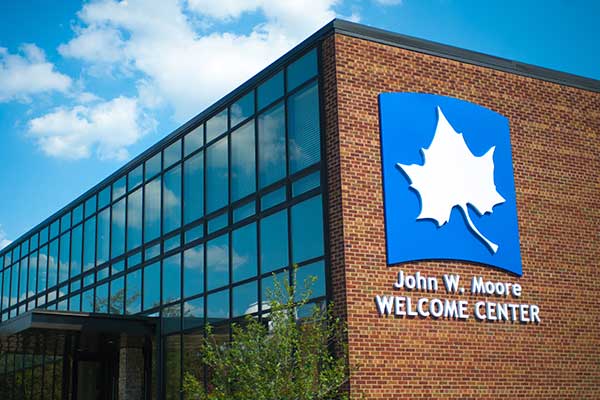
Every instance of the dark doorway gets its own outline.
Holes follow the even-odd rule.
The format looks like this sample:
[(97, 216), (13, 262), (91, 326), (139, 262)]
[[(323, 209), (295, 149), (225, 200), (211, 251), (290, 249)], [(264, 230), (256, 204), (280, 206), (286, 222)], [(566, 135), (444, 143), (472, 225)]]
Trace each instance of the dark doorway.
[[(118, 338), (106, 337), (97, 337), (96, 339), (88, 338), (87, 343), (82, 343), (76, 351), (74, 355), (73, 376), (73, 400), (117, 400), (118, 384), (119, 346)], [(81, 336), (84, 341), (86, 336)]]

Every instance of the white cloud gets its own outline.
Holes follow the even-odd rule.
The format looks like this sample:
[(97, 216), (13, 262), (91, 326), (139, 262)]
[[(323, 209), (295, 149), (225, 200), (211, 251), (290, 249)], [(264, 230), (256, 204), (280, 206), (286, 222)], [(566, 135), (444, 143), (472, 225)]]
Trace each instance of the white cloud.
[(127, 147), (135, 143), (154, 126), (154, 121), (144, 114), (136, 99), (124, 97), (119, 97), (108, 101), (86, 106), (80, 105), (69, 108), (59, 108), (43, 116), (33, 119), (29, 123), (29, 135), (33, 137), (40, 149), (47, 155), (59, 158), (78, 159), (89, 157), (94, 150), (100, 159), (114, 159), (123, 160), (129, 157)]
[[(124, 71), (135, 71), (142, 77), (137, 85), (140, 104), (152, 108), (164, 103), (173, 107), (175, 119), (180, 122), (188, 119), (262, 69), (304, 38), (335, 17), (334, 7), (339, 0), (299, 0), (291, 2), (277, 0), (224, 0), (217, 2), (205, 0), (190, 0), (186, 3), (175, 0), (132, 0), (126, 1), (100, 0), (86, 4), (78, 14), (81, 26), (76, 29), (76, 38), (58, 48), (62, 55), (83, 60), (91, 67), (102, 65)], [(265, 19), (247, 34), (228, 32), (212, 32), (201, 34), (194, 30), (193, 18), (220, 20), (235, 19), (248, 12), (260, 12)]]
[(6, 247), (12, 243), (12, 240), (9, 240), (6, 236), (6, 235), (4, 231), (0, 225), (0, 250), (1, 250)]
[(30, 96), (35, 94), (53, 91), (66, 92), (71, 85), (71, 78), (56, 71), (54, 65), (46, 60), (44, 52), (34, 44), (24, 44), (19, 49), (21, 54), (10, 54), (6, 48), (0, 48), (0, 102), (15, 100), (27, 102), (31, 100)]

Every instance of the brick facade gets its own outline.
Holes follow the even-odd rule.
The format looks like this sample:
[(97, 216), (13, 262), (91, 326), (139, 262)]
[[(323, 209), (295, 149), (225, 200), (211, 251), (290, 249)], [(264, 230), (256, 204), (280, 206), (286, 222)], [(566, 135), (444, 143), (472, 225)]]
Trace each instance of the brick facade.
[[(323, 84), (328, 172), (332, 296), (339, 312), (348, 319), (350, 363), (359, 367), (350, 380), (351, 398), (382, 399), (422, 398), (546, 398), (585, 399), (600, 398), (600, 211), (600, 94), (373, 42), (337, 33), (325, 39), (322, 45)], [(457, 262), (423, 262), (386, 267), (378, 107), (377, 95), (382, 92), (421, 92), (451, 96), (482, 105), (509, 117), (524, 276), (518, 277), (482, 266)], [(539, 304), (541, 324), (487, 323), (483, 322), (379, 317), (374, 301), (375, 295), (405, 293), (391, 288), (401, 267), (406, 273), (419, 271), (440, 277), (445, 273), (458, 273), (464, 280), (476, 275), (495, 281), (518, 282), (524, 289), (519, 303)], [(466, 294), (459, 297), (474, 302), (480, 298)], [(435, 297), (448, 298), (443, 289)]]

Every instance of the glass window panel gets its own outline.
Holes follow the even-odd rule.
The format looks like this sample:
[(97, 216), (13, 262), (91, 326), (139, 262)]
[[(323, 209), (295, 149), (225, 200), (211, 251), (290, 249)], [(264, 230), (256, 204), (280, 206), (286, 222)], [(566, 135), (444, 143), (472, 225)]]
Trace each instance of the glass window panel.
[(72, 277), (76, 276), (80, 274), (82, 270), (82, 266), (81, 262), (82, 258), (82, 242), (83, 238), (82, 231), (83, 229), (81, 224), (72, 230), (71, 245), (71, 257), (70, 276)]
[(66, 299), (61, 301), (60, 301), (57, 306), (57, 310), (60, 311), (67, 311), (68, 309), (68, 300)]
[(288, 281), (288, 271), (275, 274), (268, 275), (262, 278), (261, 283), (261, 297), (262, 307), (263, 311), (270, 309), (270, 302), (275, 300), (280, 301), (277, 297), (282, 295), (281, 293), (277, 293), (275, 286), (275, 282), (277, 282), (280, 288), (284, 290), (284, 283)]
[(283, 202), (286, 200), (286, 188), (287, 187), (283, 186), (262, 196), (260, 202), (261, 206), (261, 210), (265, 210), (270, 208)]
[(95, 305), (94, 311), (98, 313), (109, 313), (109, 300), (108, 283), (104, 283), (106, 284), (101, 285), (96, 288)]
[[(197, 328), (204, 328), (204, 300), (203, 296), (195, 299), (185, 301), (183, 305), (183, 319), (184, 329)], [(193, 350), (198, 351), (199, 347)], [(198, 346), (201, 344), (198, 342)]]
[(277, 99), (282, 96), (284, 92), (283, 77), (283, 71), (281, 71), (257, 88), (257, 98), (258, 108), (260, 109), (270, 104)]
[(128, 273), (126, 277), (126, 281), (127, 293), (125, 307), (125, 313), (129, 315), (134, 314), (141, 312), (141, 305), (142, 283), (142, 273), (141, 269), (136, 270), (136, 271)]
[(258, 312), (258, 305), (257, 301), (258, 297), (257, 281), (254, 281), (232, 288), (233, 308), (233, 317), (235, 317)]
[(93, 288), (84, 292), (82, 298), (82, 305), (81, 307), (83, 312), (94, 312), (94, 290)]
[(55, 240), (50, 243), (49, 249), (48, 270), (48, 288), (51, 288), (57, 285), (58, 273), (58, 257), (59, 241)]
[(123, 260), (116, 262), (111, 265), (111, 275), (114, 275), (124, 271), (125, 269), (125, 261)]
[(255, 202), (253, 200), (252, 202), (242, 205), (233, 210), (233, 223), (235, 223), (254, 215), (256, 212)]
[(234, 283), (257, 275), (257, 230), (256, 223), (251, 223), (232, 232), (232, 274)]
[(128, 181), (127, 186), (129, 191), (133, 190), (141, 184), (143, 180), (143, 165), (140, 165), (128, 173)]
[(172, 144), (165, 149), (163, 155), (164, 169), (166, 169), (170, 166), (181, 160), (181, 140), (178, 140)]
[(122, 277), (112, 281), (110, 285), (110, 313), (113, 314), (120, 315), (124, 313), (124, 301), (125, 297), (124, 278)]
[(92, 269), (95, 265), (95, 251), (96, 239), (95, 241), (96, 233), (96, 218), (92, 217), (84, 222), (84, 257), (83, 266), (85, 271)]
[(204, 129), (204, 125), (200, 125), (192, 131), (185, 135), (184, 140), (184, 155), (187, 156), (198, 149), (203, 146), (204, 138), (203, 139)]
[(4, 271), (3, 281), (3, 285), (2, 308), (3, 310), (9, 307), (10, 304), (9, 301), (11, 297), (10, 290), (11, 269), (8, 269)]
[[(38, 248), (38, 233), (36, 233), (31, 237), (30, 242), (30, 248), (32, 251)], [(2, 267), (2, 259), (0, 256), (0, 267)]]
[[(179, 400), (181, 397), (180, 383), (181, 379), (181, 339), (179, 334), (165, 337), (165, 360), (164, 364), (165, 368), (165, 400)], [(180, 320), (178, 316), (176, 320)], [(174, 317), (166, 317), (169, 318), (176, 318)]]
[(60, 241), (60, 249), (59, 272), (59, 281), (60, 283), (64, 282), (69, 279), (69, 271), (70, 249), (70, 231), (61, 236)]
[(320, 186), (320, 171), (315, 172), (310, 174), (306, 176), (299, 179), (292, 183), (292, 196), (297, 196)]
[(200, 218), (203, 214), (203, 172), (204, 168), (203, 163), (203, 153), (198, 153), (184, 162), (184, 223), (188, 223)]
[(164, 248), (163, 250), (165, 253), (169, 251), (177, 248), (180, 247), (181, 243), (181, 236), (178, 234), (174, 236), (165, 240), (164, 243)]
[(111, 200), (111, 187), (109, 186), (104, 189), (98, 194), (98, 209), (101, 209), (109, 204)]
[(254, 120), (249, 122), (237, 129), (231, 133), (231, 200), (235, 201), (244, 197), (252, 193), (256, 190), (255, 159), (255, 137)]
[(85, 201), (85, 216), (86, 218), (92, 215), (96, 212), (96, 195), (94, 195)]
[(38, 270), (38, 292), (44, 291), (47, 287), (47, 275), (48, 253), (48, 246), (44, 246), (39, 249)]
[(141, 253), (139, 251), (128, 257), (127, 262), (127, 268), (130, 269), (140, 264), (142, 260)]
[(18, 289), (19, 269), (19, 263), (15, 264), (11, 267), (11, 281), (10, 302), (10, 306), (14, 306), (17, 302), (18, 298)]
[(208, 221), (207, 232), (207, 234), (210, 234), (219, 230), (226, 227), (228, 224), (228, 214), (229, 213), (225, 212), (213, 218)]
[(48, 242), (48, 227), (46, 226), (41, 230), (39, 235), (40, 245), (42, 245)]
[(260, 221), (260, 230), (261, 238), (260, 242), (261, 254), (261, 269), (262, 273), (270, 272), (288, 265), (288, 235), (287, 210), (283, 210), (265, 218)]
[(84, 276), (83, 281), (83, 286), (86, 287), (92, 285), (95, 281), (95, 273), (91, 273)]
[(214, 211), (226, 205), (228, 201), (228, 151), (227, 137), (226, 136), (206, 149), (206, 203), (207, 213)]
[(83, 205), (81, 204), (75, 208), (72, 213), (73, 225), (77, 225), (78, 223), (82, 221), (83, 217)]
[(69, 291), (69, 286), (70, 285), (66, 284), (62, 286), (61, 286), (58, 291), (58, 298), (62, 298), (68, 295)]
[(292, 90), (316, 75), (318, 70), (317, 63), (317, 56), (316, 49), (314, 49), (287, 67), (287, 90), (290, 91)]
[(29, 257), (29, 265), (28, 288), (28, 292), (27, 297), (33, 297), (37, 292), (37, 265), (38, 259), (37, 252), (33, 252)]
[(227, 120), (228, 116), (227, 109), (224, 109), (218, 114), (214, 116), (206, 122), (206, 138), (207, 142), (209, 142), (223, 133), (228, 130), (228, 122)]
[[(166, 307), (162, 309), (161, 315), (163, 324), (162, 327), (162, 334), (169, 334), (175, 332), (179, 332), (181, 329), (181, 304), (177, 303)], [(175, 399), (179, 400), (179, 396)]]
[(4, 261), (4, 268), (8, 267), (11, 263), (11, 252), (9, 251), (5, 254)]
[(163, 182), (163, 196), (164, 200), (163, 209), (163, 221), (164, 233), (168, 233), (175, 229), (179, 228), (181, 224), (181, 166), (179, 165), (164, 173)]
[(27, 255), (29, 251), (29, 242), (30, 241), (26, 240), (22, 242), (20, 246), (20, 256), (24, 256), (23, 257)]
[(142, 209), (143, 205), (142, 188), (140, 188), (129, 194), (127, 200), (127, 251), (131, 250), (140, 246), (142, 241)]
[(112, 184), (112, 199), (113, 201), (123, 196), (126, 192), (126, 176), (124, 176)]
[(164, 278), (162, 282), (163, 304), (179, 300), (181, 297), (181, 255), (178, 253), (163, 260), (163, 276)]
[(97, 281), (101, 281), (109, 277), (110, 273), (109, 267), (107, 266), (97, 271), (96, 276), (97, 274)]
[(199, 245), (188, 249), (184, 253), (184, 267), (183, 272), (184, 276), (183, 280), (184, 290), (184, 296), (189, 297), (204, 292), (204, 245)]
[(210, 290), (229, 284), (229, 252), (228, 235), (225, 234), (208, 242), (206, 250), (207, 264), (207, 289)]
[(254, 92), (252, 91), (240, 99), (231, 106), (230, 111), (231, 126), (234, 127), (234, 126), (250, 117), (254, 114)]
[(74, 295), (76, 296), (72, 296), (69, 300), (69, 311), (78, 312), (81, 310), (81, 306), (80, 304), (81, 300), (81, 296), (79, 295)]
[(108, 208), (98, 213), (97, 224), (97, 248), (96, 265), (99, 265), (109, 260), (110, 236), (110, 209)]
[(81, 287), (81, 281), (78, 279), (72, 282), (71, 281), (70, 288), (70, 292), (74, 292), (80, 289)]
[(212, 294), (207, 296), (207, 323), (212, 324), (216, 324), (223, 321), (229, 319), (229, 290), (226, 289)]
[[(52, 239), (58, 236), (59, 232), (59, 220), (55, 220), (50, 226), (50, 239)], [(14, 256), (14, 249), (13, 251), (13, 260), (17, 261), (16, 260)]]
[(20, 265), (19, 288), (19, 301), (25, 300), (27, 296), (27, 292), (28, 270), (28, 259), (26, 258), (22, 260), (21, 259)]
[(261, 188), (285, 177), (286, 173), (285, 124), (285, 117), (284, 104), (280, 103), (259, 116), (258, 125), (259, 157), (259, 184)]
[(161, 214), (161, 180), (160, 177), (145, 185), (144, 192), (145, 204), (144, 211), (144, 241), (147, 242), (157, 238), (160, 234)]
[(111, 243), (111, 258), (117, 257), (121, 255), (125, 252), (125, 245), (126, 205), (126, 200), (124, 198), (113, 204), (112, 209), (112, 220)]
[(199, 225), (189, 229), (185, 232), (185, 244), (187, 244), (193, 241), (201, 238), (204, 236), (203, 231), (203, 227), (204, 229), (203, 223)]
[(315, 298), (325, 296), (325, 266), (323, 261), (314, 263), (298, 268), (296, 272), (296, 278), (295, 287), (296, 285), (295, 297), (298, 301), (306, 297)]
[(160, 243), (145, 249), (144, 258), (146, 261), (155, 257), (159, 256), (161, 248), (160, 247)]
[(145, 162), (145, 180), (147, 181), (151, 179), (159, 173), (161, 172), (162, 168), (162, 161), (161, 154), (160, 152)]
[(71, 213), (69, 212), (61, 217), (61, 223), (60, 221), (61, 229), (61, 233), (62, 233), (68, 230), (71, 226)]
[(319, 161), (321, 152), (320, 137), (320, 128), (318, 90), (317, 84), (315, 83), (295, 94), (288, 99), (288, 132), (289, 138), (288, 145), (290, 173), (294, 173)]
[(146, 310), (151, 309), (160, 305), (160, 263), (156, 262), (144, 268), (144, 274), (143, 278), (144, 282), (143, 291), (143, 309)]
[(321, 196), (319, 195), (296, 205), (291, 208), (292, 237), (293, 263), (298, 263), (311, 258), (322, 256), (324, 252), (322, 202)]

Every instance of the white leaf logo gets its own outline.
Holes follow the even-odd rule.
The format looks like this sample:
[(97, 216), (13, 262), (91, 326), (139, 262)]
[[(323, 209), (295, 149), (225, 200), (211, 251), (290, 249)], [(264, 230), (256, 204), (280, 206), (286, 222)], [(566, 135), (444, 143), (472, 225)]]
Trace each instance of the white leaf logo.
[(458, 206), (464, 214), (470, 230), (488, 246), (492, 253), (496, 253), (499, 246), (486, 238), (475, 226), (470, 218), (467, 205), (469, 204), (481, 215), (492, 212), (493, 207), (506, 201), (497, 191), (494, 181), (494, 166), (493, 157), (495, 146), (491, 147), (484, 156), (476, 157), (467, 146), (462, 134), (455, 131), (443, 114), (442, 110), (437, 107), (438, 121), (433, 139), (429, 147), (421, 149), (424, 161), (423, 165), (406, 165), (398, 163), (397, 166), (404, 171), (411, 181), (410, 187), (416, 190), (421, 199), (421, 211), (417, 219), (434, 219), (439, 228), (449, 221), (452, 208)]

